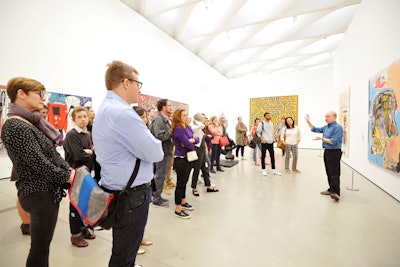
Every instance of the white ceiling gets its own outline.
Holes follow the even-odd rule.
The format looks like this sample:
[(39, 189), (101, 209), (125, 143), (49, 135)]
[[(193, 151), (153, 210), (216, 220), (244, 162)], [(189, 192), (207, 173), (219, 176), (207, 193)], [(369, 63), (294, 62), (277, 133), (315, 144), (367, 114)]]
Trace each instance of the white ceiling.
[(325, 67), (332, 64), (335, 50), (338, 46), (362, 0), (120, 0), (203, 60), (227, 78), (241, 77), (250, 73), (270, 74), (285, 71)]

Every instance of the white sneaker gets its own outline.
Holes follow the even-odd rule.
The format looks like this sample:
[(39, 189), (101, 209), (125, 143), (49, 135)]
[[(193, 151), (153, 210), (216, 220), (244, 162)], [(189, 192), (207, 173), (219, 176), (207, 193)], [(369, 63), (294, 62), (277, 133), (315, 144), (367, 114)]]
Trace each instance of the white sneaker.
[(282, 174), (274, 169), (271, 171), (272, 176), (273, 175), (281, 176)]
[(264, 169), (262, 169), (262, 174), (265, 176), (267, 176), (267, 171)]
[(246, 158), (245, 157), (241, 157), (241, 160), (246, 160)]
[(139, 248), (137, 252), (138, 255), (141, 255), (145, 253), (145, 250), (141, 248)]

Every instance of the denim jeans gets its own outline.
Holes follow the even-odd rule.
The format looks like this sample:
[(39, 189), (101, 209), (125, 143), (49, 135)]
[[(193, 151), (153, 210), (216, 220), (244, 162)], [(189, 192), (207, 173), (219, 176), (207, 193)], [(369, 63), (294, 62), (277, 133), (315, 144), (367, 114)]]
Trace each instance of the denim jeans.
[(151, 199), (152, 190), (150, 185), (145, 188), (147, 189), (130, 192), (125, 197), (122, 209), (122, 219), (114, 224), (112, 228), (113, 242), (112, 253), (109, 264), (109, 267), (130, 267), (134, 266), (137, 253), (142, 240), (148, 216), (149, 206)]
[(24, 210), (30, 213), (30, 218), (31, 246), (26, 265), (28, 267), (49, 267), (49, 250), (57, 220), (59, 208), (59, 203), (54, 203), (53, 192), (35, 192), (19, 200)]
[[(212, 144), (212, 148), (211, 163), (211, 169), (213, 169), (213, 166), (216, 166), (217, 170), (220, 170), (221, 168), (220, 162), (221, 146), (220, 148), (219, 144)], [(214, 163), (215, 160), (215, 165)]]
[(155, 164), (156, 166), (155, 174), (154, 179), (156, 190), (153, 194), (153, 202), (155, 203), (159, 203), (163, 200), (161, 200), (161, 195), (164, 183), (166, 176), (169, 158), (171, 154), (166, 154), (165, 153), (163, 159)]

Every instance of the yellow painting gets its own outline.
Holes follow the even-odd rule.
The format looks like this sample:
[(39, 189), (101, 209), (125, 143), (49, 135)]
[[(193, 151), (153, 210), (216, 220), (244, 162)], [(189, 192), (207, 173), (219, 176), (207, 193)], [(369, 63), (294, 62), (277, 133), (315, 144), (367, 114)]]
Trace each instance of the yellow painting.
[(275, 131), (276, 131), (280, 123), (280, 118), (289, 116), (293, 118), (297, 126), (298, 122), (298, 95), (293, 95), (291, 96), (284, 96), (268, 97), (250, 98), (250, 122), (253, 124), (255, 118), (259, 118), (263, 121), (263, 113), (267, 112), (271, 113), (272, 117), (272, 121), (274, 125)]

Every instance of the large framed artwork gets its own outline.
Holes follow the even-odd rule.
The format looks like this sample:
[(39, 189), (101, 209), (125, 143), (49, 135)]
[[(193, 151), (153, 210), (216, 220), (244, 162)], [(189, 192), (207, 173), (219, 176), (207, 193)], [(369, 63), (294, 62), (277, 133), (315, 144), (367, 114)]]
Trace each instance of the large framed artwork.
[[(163, 99), (159, 97), (142, 94), (141, 93), (138, 99), (138, 106), (145, 108), (147, 110), (149, 110), (151, 108), (156, 108), (157, 110), (157, 104), (158, 100)], [(168, 99), (170, 101), (172, 108), (173, 112), (174, 111), (178, 109), (183, 109), (187, 110), (188, 113), (189, 111), (189, 105), (184, 103), (175, 101)]]
[(350, 134), (349, 130), (350, 106), (350, 88), (345, 89), (340, 95), (340, 103), (339, 117), (338, 122), (342, 125), (343, 129), (343, 134), (342, 147), (343, 153), (345, 157), (349, 157), (349, 138)]
[(399, 108), (400, 94), (400, 58), (373, 76), (369, 80), (369, 112), (368, 135), (368, 160), (382, 167), (400, 174), (400, 112)]
[(263, 114), (266, 112), (270, 112), (272, 115), (272, 121), (274, 125), (275, 131), (277, 131), (277, 127), (279, 126), (281, 117), (286, 117), (291, 116), (294, 120), (296, 125), (298, 125), (298, 95), (293, 95), (291, 96), (284, 96), (268, 97), (250, 98), (250, 124), (253, 125), (255, 118), (263, 119)]
[(67, 132), (73, 127), (71, 117), (69, 116), (70, 114), (76, 106), (92, 107), (92, 97), (73, 95), (54, 92), (47, 92), (46, 99), (46, 104), (49, 108), (48, 117), (48, 121), (57, 129), (65, 134)]

